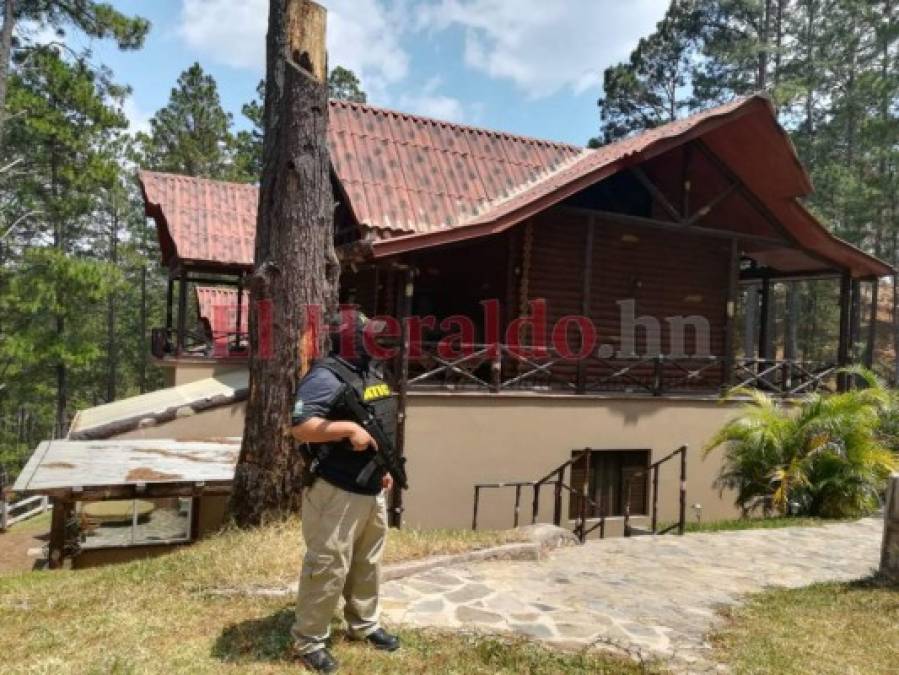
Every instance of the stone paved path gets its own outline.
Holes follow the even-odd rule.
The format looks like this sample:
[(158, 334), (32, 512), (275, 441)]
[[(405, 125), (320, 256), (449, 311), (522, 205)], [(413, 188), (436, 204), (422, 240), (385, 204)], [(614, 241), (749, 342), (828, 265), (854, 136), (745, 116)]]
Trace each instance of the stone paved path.
[(741, 531), (679, 536), (616, 538), (558, 550), (540, 562), (491, 562), (434, 570), (384, 584), (384, 619), (394, 623), (495, 632), (512, 632), (567, 647), (614, 645), (648, 657), (664, 657), (680, 669), (695, 672), (714, 669), (705, 635), (719, 622), (717, 609), (740, 602), (741, 595), (771, 586), (797, 587), (820, 581), (853, 579), (869, 575), (878, 564), (883, 520), (872, 518), (854, 522), (815, 527)]

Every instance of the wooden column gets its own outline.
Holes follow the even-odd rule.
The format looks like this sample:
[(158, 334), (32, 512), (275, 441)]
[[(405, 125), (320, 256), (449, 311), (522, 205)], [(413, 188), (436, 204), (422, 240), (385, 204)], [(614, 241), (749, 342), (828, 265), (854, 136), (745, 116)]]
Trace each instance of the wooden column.
[(181, 355), (185, 347), (186, 340), (187, 286), (187, 276), (186, 272), (182, 270), (180, 274), (179, 281), (178, 311), (177, 324), (177, 331), (176, 354)]
[(784, 320), (784, 358), (788, 360), (793, 360), (797, 358), (798, 352), (798, 330), (799, 308), (799, 291), (796, 282), (788, 282), (786, 285), (786, 306)]
[[(847, 270), (841, 275), (839, 306), (839, 336), (837, 358), (837, 365), (842, 368), (850, 364), (851, 316), (851, 303), (852, 287), (851, 278)], [(849, 378), (844, 374), (839, 374), (838, 379), (838, 388), (841, 392), (849, 388)]]
[(52, 498), (52, 505), (51, 526), (48, 545), (48, 565), (50, 569), (59, 569), (63, 567), (65, 559), (66, 525), (74, 506), (72, 502), (58, 498)]
[(857, 350), (861, 332), (861, 282), (858, 280), (852, 280), (851, 305), (850, 338), (850, 362), (856, 362), (858, 355)]
[(759, 292), (757, 287), (754, 283), (753, 285), (746, 287), (746, 291), (744, 307), (744, 322), (743, 347), (744, 355), (747, 360), (755, 358), (756, 354), (756, 339), (758, 335), (757, 317), (758, 311)]
[[(401, 457), (405, 455), (405, 431), (408, 385), (410, 343), (411, 337), (407, 319), (411, 315), (414, 290), (414, 272), (413, 268), (407, 268), (402, 276), (403, 282), (397, 301), (398, 309), (397, 313), (402, 327), (402, 339), (400, 345), (397, 391), (398, 399), (396, 446), (397, 452)], [(388, 525), (399, 529), (402, 525), (403, 501), (402, 491), (398, 485), (394, 485), (388, 517)]]
[(725, 388), (733, 386), (734, 376), (734, 327), (738, 289), (738, 282), (740, 262), (740, 254), (738, 241), (735, 237), (730, 243), (729, 272), (726, 301), (725, 325), (722, 383)]
[(173, 318), (173, 308), (174, 280), (170, 274), (167, 281), (166, 304), (166, 322), (165, 326), (166, 330), (166, 337), (167, 341), (172, 328)]
[(870, 369), (873, 368), (876, 348), (876, 338), (878, 307), (879, 279), (875, 279), (871, 281), (871, 296), (869, 318), (867, 340), (864, 363), (866, 367)]
[(244, 281), (243, 272), (241, 272), (238, 278), (237, 289), (237, 303), (235, 327), (235, 336), (233, 346), (234, 350), (239, 350), (241, 346), (241, 333), (242, 313), (243, 309), (242, 305), (243, 293), (243, 283)]
[(762, 280), (761, 293), (761, 306), (760, 313), (759, 342), (758, 347), (760, 359), (767, 360), (771, 358), (770, 349), (772, 342), (773, 326), (771, 321), (772, 317), (772, 305), (770, 296), (771, 286), (770, 278), (766, 277)]
[[(585, 246), (583, 264), (581, 310), (582, 316), (591, 318), (591, 291), (593, 271), (593, 252), (595, 236), (595, 217), (590, 216), (586, 226), (585, 239)], [(586, 391), (587, 360), (583, 358), (577, 362), (577, 378), (576, 387), (577, 393), (582, 394)]]

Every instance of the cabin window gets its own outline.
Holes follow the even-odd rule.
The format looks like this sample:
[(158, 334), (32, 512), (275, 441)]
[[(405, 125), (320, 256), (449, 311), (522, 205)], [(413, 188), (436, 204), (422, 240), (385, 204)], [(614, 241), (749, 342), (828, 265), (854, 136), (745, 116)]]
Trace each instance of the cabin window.
[(190, 542), (193, 502), (192, 498), (170, 498), (90, 501), (77, 503), (76, 512), (82, 548), (100, 548)]
[(569, 507), (569, 519), (576, 519), (580, 513), (580, 496), (586, 486), (588, 495), (597, 505), (586, 504), (586, 517), (599, 517), (603, 512), (605, 516), (624, 516), (630, 484), (630, 515), (647, 515), (648, 477), (651, 452), (647, 450), (590, 450), (586, 452), (580, 450), (572, 452), (572, 458), (579, 457), (571, 466), (570, 486), (575, 490), (571, 493)]

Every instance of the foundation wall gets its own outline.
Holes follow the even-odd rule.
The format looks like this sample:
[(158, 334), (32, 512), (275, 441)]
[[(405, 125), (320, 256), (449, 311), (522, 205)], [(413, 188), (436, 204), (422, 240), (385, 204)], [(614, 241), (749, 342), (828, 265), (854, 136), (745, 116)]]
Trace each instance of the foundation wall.
[[(684, 444), (689, 446), (687, 462), (687, 520), (696, 520), (695, 504), (701, 505), (702, 520), (718, 520), (740, 516), (731, 493), (720, 494), (714, 484), (721, 465), (721, 448), (703, 459), (702, 448), (712, 435), (736, 413), (736, 406), (713, 399), (596, 398), (577, 396), (505, 396), (415, 393), (409, 396), (406, 432), (406, 451), (410, 488), (404, 495), (405, 525), (424, 528), (469, 528), (472, 522), (474, 484), (537, 480), (572, 457), (572, 451), (587, 448), (598, 450), (650, 450), (653, 462)], [(515, 488), (483, 490), (478, 514), (479, 528), (509, 528), (513, 523)], [(662, 466), (659, 494), (660, 523), (678, 520), (680, 467), (676, 459)], [(538, 521), (552, 522), (553, 488), (542, 488)], [(530, 523), (533, 490), (526, 488), (522, 491), (520, 524)], [(608, 518), (607, 536), (622, 532), (621, 519)], [(568, 514), (567, 493), (562, 500), (563, 525)], [(647, 520), (636, 518), (633, 524), (639, 526)]]

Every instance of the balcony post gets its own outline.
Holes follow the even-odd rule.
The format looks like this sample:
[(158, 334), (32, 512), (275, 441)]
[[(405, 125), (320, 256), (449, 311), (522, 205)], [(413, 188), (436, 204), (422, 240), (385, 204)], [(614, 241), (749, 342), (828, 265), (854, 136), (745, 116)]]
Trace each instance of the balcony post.
[[(593, 272), (593, 254), (595, 231), (595, 216), (591, 215), (586, 226), (582, 282), (581, 315), (589, 318), (591, 310), (591, 291)], [(576, 393), (581, 394), (586, 392), (587, 360), (581, 357), (577, 364)]]
[(871, 283), (871, 297), (867, 341), (864, 361), (867, 368), (873, 368), (876, 345), (876, 337), (878, 306), (879, 280), (875, 278)]
[(738, 288), (739, 264), (739, 250), (737, 238), (733, 238), (730, 243), (729, 274), (726, 302), (725, 327), (722, 381), (722, 385), (728, 390), (733, 384), (734, 368), (734, 326)]
[[(839, 307), (839, 335), (837, 359), (837, 365), (842, 368), (848, 366), (850, 362), (851, 324), (851, 307), (852, 281), (848, 271), (844, 271), (841, 276)], [(849, 387), (849, 378), (842, 372), (838, 377), (838, 389), (845, 392)]]
[(241, 343), (242, 304), (243, 296), (243, 272), (241, 272), (238, 278), (237, 287), (237, 304), (236, 315), (235, 336), (233, 348), (239, 351)]
[(184, 351), (186, 344), (187, 284), (187, 275), (186, 271), (181, 269), (179, 279), (178, 314), (176, 354), (180, 356)]
[(762, 280), (761, 293), (760, 328), (759, 335), (759, 357), (761, 361), (766, 362), (772, 360), (774, 326), (772, 321), (773, 317), (773, 306), (771, 302), (771, 279), (767, 276)]
[(167, 279), (166, 308), (166, 322), (165, 326), (166, 330), (166, 340), (169, 340), (169, 335), (173, 327), (172, 325), (173, 321), (173, 306), (174, 284), (174, 280), (170, 272)]

